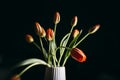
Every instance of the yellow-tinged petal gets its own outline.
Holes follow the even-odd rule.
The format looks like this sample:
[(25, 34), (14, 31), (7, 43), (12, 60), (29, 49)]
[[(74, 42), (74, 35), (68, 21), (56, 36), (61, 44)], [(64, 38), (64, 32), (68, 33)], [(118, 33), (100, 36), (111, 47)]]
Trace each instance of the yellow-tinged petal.
[(46, 35), (46, 33), (43, 27), (41, 28), (40, 37), (45, 37)]
[(38, 36), (39, 34), (39, 33), (41, 29), (41, 25), (37, 22), (35, 22), (35, 31)]
[(37, 22), (34, 24), (36, 25), (35, 28), (36, 34), (40, 36), (41, 37), (45, 37), (46, 35), (46, 33), (43, 27)]
[(96, 24), (95, 26), (91, 27), (88, 31), (89, 34), (93, 34), (94, 33), (100, 28), (100, 24)]
[(25, 37), (26, 41), (29, 43), (35, 42), (34, 41), (33, 37), (29, 34), (28, 33)]
[(74, 16), (71, 22), (71, 26), (74, 27), (76, 26), (78, 21), (78, 17), (76, 16)]
[(74, 38), (79, 34), (79, 30), (77, 29), (75, 29), (75, 31), (74, 29), (72, 33), (73, 37)]
[(58, 12), (57, 11), (54, 15), (54, 21), (53, 19), (54, 24), (58, 24), (60, 21), (60, 13)]

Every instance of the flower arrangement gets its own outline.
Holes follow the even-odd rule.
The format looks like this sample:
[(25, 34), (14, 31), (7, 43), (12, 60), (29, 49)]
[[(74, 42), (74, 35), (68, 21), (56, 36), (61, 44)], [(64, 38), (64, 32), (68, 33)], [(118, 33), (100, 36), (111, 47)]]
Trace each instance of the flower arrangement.
[[(57, 46), (56, 39), (56, 29), (59, 22), (60, 24), (60, 13), (58, 12), (57, 11), (54, 15), (54, 21), (53, 19), (54, 25), (54, 29), (48, 28), (45, 32), (45, 29), (37, 22), (35, 22), (35, 30), (36, 34), (39, 38), (40, 42), (40, 44), (37, 44), (32, 36), (33, 35), (27, 34), (26, 34), (25, 38), (28, 43), (33, 44), (38, 48), (43, 55), (44, 56), (44, 60), (40, 59), (38, 59), (34, 58), (25, 60), (16, 66), (21, 66), (28, 65), (25, 69), (18, 74), (12, 77), (11, 80), (20, 80), (20, 76), (29, 69), (34, 66), (39, 65), (44, 65), (48, 67), (54, 67), (65, 66), (65, 65), (67, 61), (70, 56), (74, 59), (79, 62), (85, 62), (87, 57), (86, 57), (85, 53), (80, 49), (76, 47), (88, 36), (96, 32), (100, 27), (99, 23), (94, 26), (90, 28), (89, 29), (87, 34), (80, 39), (81, 38), (79, 38), (82, 33), (82, 28), (81, 30), (75, 29), (76, 24), (77, 26), (78, 21), (78, 17), (76, 16), (74, 16), (71, 22), (71, 27), (70, 31), (66, 34), (64, 36), (60, 42), (59, 46), (58, 44)], [(46, 49), (44, 44), (43, 41), (44, 39), (44, 43), (46, 41), (48, 49)], [(59, 54), (59, 56), (56, 55)], [(73, 39), (70, 39), (71, 38)], [(70, 40), (72, 41), (69, 41)]]

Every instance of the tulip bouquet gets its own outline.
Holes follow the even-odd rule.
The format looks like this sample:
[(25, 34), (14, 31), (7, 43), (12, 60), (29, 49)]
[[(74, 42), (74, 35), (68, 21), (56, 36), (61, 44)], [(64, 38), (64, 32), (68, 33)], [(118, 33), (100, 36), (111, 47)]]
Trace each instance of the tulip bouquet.
[[(59, 46), (56, 42), (56, 31), (57, 33), (56, 29), (59, 22), (60, 24), (60, 13), (58, 12), (57, 11), (54, 15), (54, 20), (53, 18), (54, 25), (54, 29), (50, 28), (48, 28), (45, 32), (45, 29), (38, 23), (40, 22), (35, 22), (35, 32), (36, 34), (39, 38), (40, 44), (37, 44), (32, 36), (33, 35), (27, 34), (26, 34), (25, 38), (28, 43), (33, 44), (39, 49), (42, 54), (44, 58), (44, 60), (42, 59), (38, 59), (34, 58), (25, 60), (16, 66), (21, 66), (28, 65), (27, 67), (16, 76), (13, 77), (12, 80), (16, 80), (17, 79), (25, 72), (32, 67), (38, 65), (44, 65), (48, 67), (54, 67), (65, 66), (65, 65), (67, 61), (70, 56), (74, 59), (79, 62), (83, 62), (86, 61), (86, 57), (87, 58), (85, 54), (81, 49), (77, 48), (78, 45), (88, 36), (96, 32), (100, 27), (99, 23), (94, 26), (90, 28), (89, 27), (88, 33), (81, 38), (81, 39), (79, 38), (82, 33), (82, 29), (80, 30), (76, 29), (75, 26), (77, 25), (78, 21), (78, 17), (76, 16), (75, 15), (71, 21), (71, 28), (69, 32), (65, 34), (59, 44)], [(47, 45), (44, 45), (43, 41), (44, 39), (44, 43), (45, 41)], [(69, 41), (70, 40), (72, 41)]]

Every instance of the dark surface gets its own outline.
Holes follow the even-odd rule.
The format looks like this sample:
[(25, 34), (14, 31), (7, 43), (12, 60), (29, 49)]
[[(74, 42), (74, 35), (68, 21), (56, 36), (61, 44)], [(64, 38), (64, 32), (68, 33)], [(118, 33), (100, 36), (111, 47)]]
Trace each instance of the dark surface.
[[(57, 11), (59, 11), (61, 15), (61, 24), (60, 22), (58, 32), (58, 36), (60, 36), (66, 32), (62, 30), (68, 30), (70, 26), (69, 25), (71, 20), (74, 15), (77, 15), (79, 20), (78, 24), (76, 28), (80, 29), (82, 28), (85, 32), (90, 27), (98, 23), (102, 25), (99, 31), (94, 34), (90, 36), (79, 46), (78, 47), (80, 48), (86, 53), (87, 57), (87, 62), (82, 64), (77, 62), (70, 58), (66, 64), (66, 68), (67, 80), (119, 80), (120, 65), (119, 60), (120, 62), (119, 54), (120, 56), (120, 52), (118, 47), (119, 43), (119, 12), (119, 3), (115, 1), (108, 1), (110, 2), (104, 1), (83, 1), (75, 0), (71, 1), (67, 0), (58, 0), (54, 1), (50, 0), (46, 0), (42, 1), (0, 1), (0, 32), (0, 80), (2, 80), (2, 78), (8, 71), (8, 69), (18, 62), (23, 60), (29, 58), (33, 57), (40, 58), (41, 55), (40, 55), (38, 50), (34, 47), (26, 42), (24, 38), (25, 34), (29, 33), (32, 34), (37, 40), (37, 38), (34, 32), (34, 22), (37, 21), (46, 29), (53, 26), (53, 14)], [(37, 69), (41, 68), (37, 66), (32, 70), (28, 71), (23, 77), (23, 80), (28, 79), (32, 80), (36, 79), (40, 80), (42, 76), (43, 78), (44, 68), (40, 73)], [(25, 77), (28, 75), (30, 77)], [(58, 40), (59, 42), (59, 38), (57, 38)], [(62, 31), (63, 33), (60, 32)]]

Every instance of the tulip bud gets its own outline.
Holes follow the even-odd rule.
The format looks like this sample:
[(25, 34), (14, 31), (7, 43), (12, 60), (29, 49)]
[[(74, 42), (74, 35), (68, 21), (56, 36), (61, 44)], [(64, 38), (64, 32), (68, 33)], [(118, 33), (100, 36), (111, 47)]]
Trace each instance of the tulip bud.
[(100, 24), (96, 24), (95, 26), (91, 27), (88, 31), (89, 34), (93, 34), (94, 33), (100, 28)]
[(45, 37), (46, 35), (46, 33), (43, 27), (41, 27), (41, 25), (37, 22), (35, 23), (36, 27), (35, 25), (36, 34), (40, 36), (41, 37)]
[(35, 42), (34, 41), (34, 40), (32, 36), (28, 34), (25, 36), (26, 41), (29, 43)]
[(78, 17), (76, 16), (74, 16), (71, 22), (71, 26), (74, 27), (76, 26), (78, 21)]
[(77, 29), (75, 29), (72, 34), (73, 36), (74, 39), (79, 33), (79, 30)]
[(19, 75), (15, 75), (9, 80), (21, 80)]
[(41, 37), (45, 37), (46, 35), (46, 33), (43, 27), (41, 29), (40, 35)]
[(59, 12), (56, 12), (54, 15), (54, 21), (53, 19), (54, 24), (58, 24), (60, 21), (60, 16)]
[(38, 36), (39, 34), (39, 33), (41, 29), (41, 25), (37, 22), (35, 22), (35, 31)]
[(86, 61), (86, 57), (87, 58), (83, 51), (77, 48), (73, 48), (71, 51), (71, 57), (77, 61), (79, 62), (83, 62)]
[(46, 36), (46, 37), (49, 41), (53, 40), (54, 36), (54, 33), (52, 29), (51, 28), (47, 29)]

